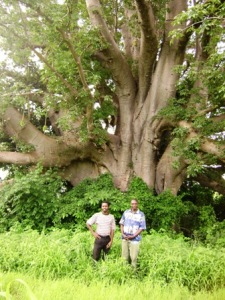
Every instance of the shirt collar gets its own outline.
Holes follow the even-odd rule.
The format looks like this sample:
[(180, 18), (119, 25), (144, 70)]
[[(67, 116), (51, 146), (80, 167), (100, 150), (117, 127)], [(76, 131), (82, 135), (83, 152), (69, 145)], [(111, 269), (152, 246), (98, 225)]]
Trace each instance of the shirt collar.
[(140, 212), (139, 208), (136, 212), (133, 212), (130, 208), (128, 211), (132, 213), (135, 213), (136, 214)]

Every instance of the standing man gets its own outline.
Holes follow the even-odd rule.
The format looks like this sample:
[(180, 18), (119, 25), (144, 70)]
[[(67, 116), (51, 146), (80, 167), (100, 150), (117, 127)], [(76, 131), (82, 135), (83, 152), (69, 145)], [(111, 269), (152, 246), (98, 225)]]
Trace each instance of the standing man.
[[(103, 201), (101, 205), (101, 212), (97, 213), (94, 214), (91, 218), (87, 220), (86, 224), (88, 228), (94, 237), (95, 239), (93, 251), (93, 259), (96, 261), (100, 260), (101, 252), (103, 249), (103, 259), (107, 253), (108, 254), (109, 251), (113, 241), (114, 233), (116, 225), (115, 224), (115, 219), (113, 215), (109, 213), (109, 207), (110, 205), (108, 201)], [(97, 224), (96, 231), (93, 230), (92, 226), (93, 224)]]
[(119, 223), (122, 236), (122, 257), (126, 259), (129, 263), (130, 262), (133, 267), (136, 267), (137, 263), (137, 258), (138, 256), (141, 237), (141, 232), (146, 229), (146, 225), (145, 216), (143, 212), (138, 209), (138, 202), (136, 199), (132, 199), (134, 200), (131, 200), (131, 209), (126, 210), (123, 214), (121, 219)]

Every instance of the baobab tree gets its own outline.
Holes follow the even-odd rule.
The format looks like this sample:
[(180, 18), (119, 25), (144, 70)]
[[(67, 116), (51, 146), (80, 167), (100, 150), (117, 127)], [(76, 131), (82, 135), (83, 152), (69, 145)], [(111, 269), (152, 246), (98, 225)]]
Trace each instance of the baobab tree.
[(74, 185), (87, 177), (96, 177), (105, 172), (111, 173), (116, 187), (125, 191), (131, 178), (136, 175), (141, 178), (158, 193), (170, 189), (175, 195), (187, 177), (191, 177), (201, 184), (210, 187), (223, 194), (225, 193), (225, 186), (223, 177), (225, 157), (224, 152), (225, 99), (224, 52), (224, 1), (214, 0), (133, 0), (39, 1), (23, 0), (6, 1), (0, 0), (0, 37), (1, 47), (7, 57), (1, 64), (1, 142), (0, 163), (5, 164), (13, 164), (30, 166), (40, 163), (47, 168), (57, 165), (61, 175)]

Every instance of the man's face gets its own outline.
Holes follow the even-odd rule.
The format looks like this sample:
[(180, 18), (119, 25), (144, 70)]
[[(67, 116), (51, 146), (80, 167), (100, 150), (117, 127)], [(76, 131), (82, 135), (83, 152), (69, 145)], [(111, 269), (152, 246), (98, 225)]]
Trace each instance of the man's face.
[(107, 203), (102, 203), (101, 208), (103, 213), (107, 213), (109, 211), (109, 207)]
[(131, 207), (132, 211), (136, 211), (138, 208), (138, 204), (136, 200), (132, 200), (131, 203)]

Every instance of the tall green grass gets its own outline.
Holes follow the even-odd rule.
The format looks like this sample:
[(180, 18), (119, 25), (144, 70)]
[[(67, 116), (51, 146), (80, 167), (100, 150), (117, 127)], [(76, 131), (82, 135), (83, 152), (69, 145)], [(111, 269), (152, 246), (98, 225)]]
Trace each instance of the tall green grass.
[(9, 273), (5, 274), (0, 274), (0, 291), (0, 299), (23, 300), (95, 300), (134, 300), (138, 299), (143, 300), (204, 300), (225, 300), (225, 288), (212, 291), (213, 292), (201, 291), (193, 293), (186, 288), (173, 283), (162, 285), (158, 283), (154, 283), (150, 281), (146, 282), (139, 281), (132, 279), (129, 283), (117, 284), (116, 283), (108, 284), (104, 280), (97, 282), (95, 281), (85, 285), (82, 281), (75, 279), (67, 278), (51, 280), (38, 279), (27, 275), (16, 273)]
[(40, 234), (35, 231), (27, 231), (19, 233), (11, 231), (0, 235), (0, 271), (4, 274), (17, 272), (21, 274), (42, 280), (70, 280), (79, 283), (84, 286), (97, 286), (101, 283), (109, 288), (114, 285), (121, 288), (143, 284), (142, 288), (157, 286), (165, 287), (176, 286), (191, 292), (206, 291), (212, 291), (216, 289), (223, 288), (225, 283), (225, 249), (221, 248), (220, 250), (208, 247), (185, 240), (183, 237), (172, 238), (162, 233), (153, 233), (143, 237), (139, 258), (139, 265), (136, 271), (120, 257), (121, 247), (120, 233), (116, 233), (112, 249), (106, 260), (95, 263), (91, 258), (93, 243), (93, 239), (89, 232), (72, 232), (68, 230), (56, 230), (46, 234)]
[(187, 286), (190, 290), (211, 289), (224, 286), (225, 282), (225, 249), (221, 247), (220, 251), (215, 249), (191, 242), (185, 242), (184, 238), (182, 237), (176, 239), (172, 239), (166, 235), (162, 235), (157, 234), (144, 237), (140, 261), (140, 271), (143, 277), (153, 280), (168, 283), (177, 283), (182, 286)]

